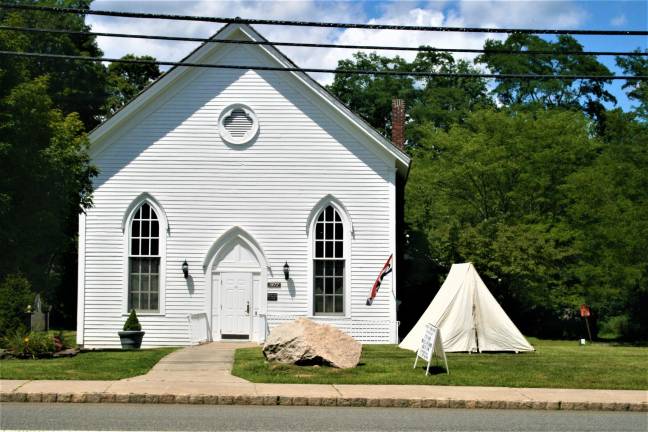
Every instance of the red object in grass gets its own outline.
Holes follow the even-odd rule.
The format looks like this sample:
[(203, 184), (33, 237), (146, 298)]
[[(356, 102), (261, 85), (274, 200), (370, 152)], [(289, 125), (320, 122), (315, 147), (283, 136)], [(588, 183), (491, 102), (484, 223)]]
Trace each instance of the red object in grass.
[(581, 304), (580, 309), (580, 313), (581, 317), (585, 318), (590, 316), (590, 307), (585, 304)]

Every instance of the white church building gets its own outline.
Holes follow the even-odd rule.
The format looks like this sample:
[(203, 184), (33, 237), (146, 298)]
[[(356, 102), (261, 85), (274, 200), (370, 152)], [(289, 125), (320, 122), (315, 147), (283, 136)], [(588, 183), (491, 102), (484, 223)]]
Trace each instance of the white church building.
[[(145, 333), (143, 347), (191, 345), (206, 340), (241, 339), (262, 342), (275, 325), (303, 316), (333, 325), (365, 343), (397, 343), (396, 286), (397, 258), (393, 263), (393, 272), (385, 277), (373, 304), (366, 305), (372, 286), (388, 258), (397, 255), (399, 206), (411, 159), (400, 148), (377, 132), (303, 72), (225, 69), (175, 66), (90, 134), (92, 163), (101, 171), (94, 181), (94, 206), (80, 216), (77, 339), (85, 347), (119, 347), (119, 334), (131, 308), (136, 310)], [(233, 44), (206, 42), (184, 59), (188, 62), (233, 65), (296, 67), (272, 45)], [(213, 37), (220, 39), (265, 41), (251, 26), (230, 23)]]

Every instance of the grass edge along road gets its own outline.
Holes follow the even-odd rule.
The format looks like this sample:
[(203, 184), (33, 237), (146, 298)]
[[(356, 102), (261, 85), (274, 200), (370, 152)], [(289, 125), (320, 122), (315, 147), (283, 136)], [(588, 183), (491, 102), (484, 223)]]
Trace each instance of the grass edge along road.
[(31, 360), (23, 360), (13, 359), (0, 361), (0, 379), (31, 380), (117, 380), (145, 374), (165, 356), (178, 348), (159, 348), (127, 351), (113, 350), (82, 352), (75, 357)]
[[(432, 375), (425, 377), (425, 362), (419, 361), (416, 370), (412, 369), (416, 353), (401, 349), (394, 345), (364, 345), (360, 364), (356, 368), (344, 370), (328, 367), (283, 365), (266, 361), (260, 348), (237, 349), (232, 374), (256, 383), (352, 384), (412, 384), (484, 386), (527, 387), (600, 389), (626, 389), (639, 390), (648, 389), (648, 374), (642, 373), (648, 369), (648, 347), (621, 346), (605, 343), (597, 343), (581, 346), (575, 341), (557, 341), (528, 338), (537, 352), (516, 354), (510, 353), (490, 353), (482, 354), (448, 353), (449, 375), (439, 366), (429, 368)], [(433, 366), (442, 364), (433, 360)]]

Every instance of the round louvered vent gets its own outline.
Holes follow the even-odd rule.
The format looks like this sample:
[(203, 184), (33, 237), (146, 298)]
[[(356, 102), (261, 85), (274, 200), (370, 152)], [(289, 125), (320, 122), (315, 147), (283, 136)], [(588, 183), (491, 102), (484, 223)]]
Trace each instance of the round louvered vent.
[(241, 104), (235, 104), (229, 106), (222, 111), (219, 120), (219, 131), (222, 138), (227, 142), (231, 144), (245, 144), (252, 140), (256, 135), (259, 129), (258, 121), (254, 112), (248, 106)]

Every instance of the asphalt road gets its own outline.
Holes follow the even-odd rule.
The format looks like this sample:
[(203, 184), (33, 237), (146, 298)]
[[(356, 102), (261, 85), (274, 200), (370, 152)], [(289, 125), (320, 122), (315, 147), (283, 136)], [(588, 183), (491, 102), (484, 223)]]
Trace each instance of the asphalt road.
[(483, 410), (379, 408), (296, 407), (167, 405), (4, 403), (0, 405), (0, 430), (28, 429), (50, 430), (162, 430), (201, 431), (205, 430), (228, 431), (349, 431), (541, 431), (648, 431), (648, 413), (636, 413), (564, 411)]

